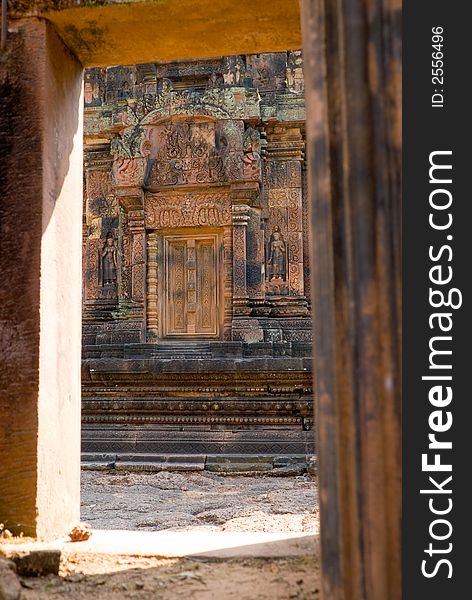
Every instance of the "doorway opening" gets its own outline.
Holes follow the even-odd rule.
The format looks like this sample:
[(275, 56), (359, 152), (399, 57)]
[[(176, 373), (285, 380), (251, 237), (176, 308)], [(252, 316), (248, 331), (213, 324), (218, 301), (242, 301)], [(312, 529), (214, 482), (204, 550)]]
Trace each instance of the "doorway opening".
[[(85, 74), (85, 140), (82, 427), (82, 518), (98, 529), (215, 535), (249, 535), (268, 535), (304, 539), (312, 556), (319, 527), (313, 423), (311, 305), (309, 298), (308, 213), (305, 168), (305, 115), (302, 54), (294, 51), (90, 69)], [(112, 268), (105, 266), (111, 254)]]

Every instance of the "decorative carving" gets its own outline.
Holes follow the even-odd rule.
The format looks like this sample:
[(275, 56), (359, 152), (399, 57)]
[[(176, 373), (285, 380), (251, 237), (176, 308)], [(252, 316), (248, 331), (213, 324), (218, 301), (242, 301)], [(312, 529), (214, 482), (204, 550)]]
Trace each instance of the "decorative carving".
[(222, 89), (224, 84), (224, 77), (214, 72), (212, 72), (210, 76), (207, 84), (207, 88), (206, 88), (208, 92), (213, 92), (216, 90), (220, 90)]
[(256, 91), (241, 91), (225, 88), (221, 84), (221, 79), (218, 75), (210, 78), (206, 87), (203, 91), (194, 89), (178, 90), (173, 89), (170, 80), (164, 78), (158, 81), (157, 94), (146, 93), (139, 99), (129, 100), (125, 113), (121, 113), (122, 122), (131, 125), (143, 125), (155, 123), (157, 119), (179, 115), (191, 116), (192, 115), (207, 116), (219, 119), (250, 118), (257, 118), (259, 114), (259, 105), (260, 99)]
[(168, 307), (170, 310), (170, 329), (171, 333), (182, 333), (186, 332), (185, 308), (185, 264), (186, 242), (176, 242), (169, 245), (170, 254), (169, 252), (168, 262), (170, 270), (170, 289), (168, 290), (169, 300)]
[(145, 169), (145, 160), (140, 157), (141, 148), (144, 132), (140, 127), (126, 129), (122, 136), (116, 136), (111, 140), (110, 151), (114, 159), (113, 166), (113, 176), (114, 182), (118, 185), (133, 186), (141, 186), (143, 182)]
[(116, 197), (112, 194), (108, 194), (106, 197), (102, 196), (97, 197), (87, 202), (87, 211), (89, 216), (106, 217), (113, 217), (117, 216), (118, 212), (118, 203)]
[(90, 68), (85, 71), (84, 80), (84, 102), (86, 106), (100, 106), (104, 99), (104, 79), (105, 69), (99, 68)]
[(198, 276), (197, 285), (199, 296), (197, 299), (198, 307), (197, 329), (200, 331), (212, 331), (215, 326), (215, 273), (214, 269), (215, 257), (215, 249), (213, 244), (206, 242), (201, 242), (197, 245), (198, 271)]
[(261, 161), (261, 140), (259, 132), (249, 125), (244, 133), (243, 142), (243, 147), (244, 155), (243, 159), (244, 165), (244, 176), (250, 179), (260, 179), (261, 175), (260, 171)]
[(235, 315), (246, 314), (245, 304), (247, 304), (247, 288), (246, 273), (247, 261), (246, 244), (247, 228), (249, 207), (244, 205), (235, 205), (232, 210), (233, 214), (233, 298)]
[(101, 251), (101, 273), (100, 282), (103, 287), (110, 286), (116, 286), (117, 274), (116, 245), (112, 233), (108, 232)]
[(283, 89), (285, 85), (286, 71), (286, 53), (273, 54), (265, 53), (251, 55), (247, 57), (247, 63), (248, 73), (251, 77), (253, 86), (260, 92), (279, 90)]
[(304, 92), (303, 60), (301, 50), (296, 51), (292, 51), (288, 53), (287, 66), (287, 86), (290, 91), (297, 94), (303, 94)]
[(131, 299), (132, 293), (132, 272), (131, 249), (131, 245), (130, 241), (131, 235), (128, 231), (126, 223), (124, 225), (124, 231), (122, 239), (122, 248), (121, 271), (121, 278), (120, 295), (123, 300), (127, 300)]
[(108, 196), (111, 192), (111, 180), (109, 171), (99, 170), (89, 170), (86, 174), (86, 194), (88, 199)]
[(84, 291), (85, 302), (92, 302), (98, 298), (98, 282), (99, 278), (97, 275), (97, 269), (99, 269), (100, 259), (100, 240), (90, 236), (87, 240), (84, 254), (85, 258)]
[(301, 185), (301, 169), (299, 161), (291, 161), (269, 160), (266, 163), (267, 182), (271, 189), (294, 188), (299, 188)]
[(230, 121), (221, 123), (174, 123), (147, 127), (145, 136), (141, 145), (141, 153), (149, 157), (146, 181), (146, 187), (151, 188), (166, 186), (184, 185), (216, 182), (220, 183), (240, 180), (243, 176), (243, 163), (250, 179), (258, 178), (260, 160), (259, 149), (260, 145), (257, 132), (251, 130), (246, 137), (246, 155), (243, 154), (243, 138), (242, 133), (244, 126), (242, 122)]
[(234, 86), (238, 87), (243, 85), (244, 78), (245, 74), (245, 63), (242, 57), (238, 55), (234, 56), (225, 57), (223, 63), (223, 75), (224, 83), (228, 86)]
[(133, 243), (132, 254), (133, 258), (132, 275), (132, 296), (134, 301), (141, 302), (144, 300), (144, 282), (145, 278), (144, 263), (144, 253), (143, 249), (144, 237), (144, 234), (133, 234)]
[(268, 277), (270, 281), (278, 280), (285, 281), (286, 277), (286, 245), (285, 243), (279, 227), (275, 226), (269, 241), (269, 252), (267, 268)]
[(146, 288), (147, 292), (147, 318), (148, 338), (151, 340), (157, 338), (158, 334), (158, 292), (158, 262), (157, 239), (157, 234), (153, 232), (147, 236), (147, 284)]
[(169, 194), (165, 193), (147, 193), (145, 199), (146, 227), (152, 229), (175, 227), (200, 226), (223, 226), (231, 224), (231, 208), (229, 194), (221, 192), (209, 193), (200, 193)]
[(110, 67), (107, 69), (106, 86), (106, 101), (110, 103), (119, 100), (123, 100), (132, 97), (135, 81), (135, 67), (120, 67)]

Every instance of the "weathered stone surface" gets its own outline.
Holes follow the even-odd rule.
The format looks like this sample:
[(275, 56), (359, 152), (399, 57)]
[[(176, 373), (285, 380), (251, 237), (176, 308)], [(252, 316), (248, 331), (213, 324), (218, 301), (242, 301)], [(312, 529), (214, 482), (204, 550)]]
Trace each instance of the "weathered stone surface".
[(22, 588), (19, 580), (16, 574), (16, 566), (14, 562), (8, 559), (0, 558), (0, 600), (18, 600), (20, 597)]
[[(313, 422), (310, 388), (312, 324), (304, 289), (309, 267), (306, 252), (308, 238), (303, 177), (304, 132), (302, 58), (300, 52), (284, 52), (88, 69), (85, 78), (85, 179), (83, 377), (83, 450), (99, 465), (96, 454), (114, 449), (117, 453), (138, 452), (198, 453), (233, 452), (310, 452), (314, 444), (306, 445)], [(153, 460), (137, 461), (132, 468), (159, 469), (160, 463), (156, 455)], [(125, 429), (126, 425), (144, 428), (132, 442)], [(112, 443), (105, 432), (107, 427), (120, 427)], [(166, 437), (168, 430), (175, 431), (173, 439)]]
[(49, 549), (43, 548), (35, 550), (30, 548), (23, 550), (20, 548), (9, 551), (9, 559), (15, 563), (18, 574), (24, 576), (45, 576), (51, 574), (58, 574), (60, 565), (61, 553), (61, 549)]
[(221, 463), (219, 462), (207, 461), (206, 468), (209, 472), (239, 473), (259, 473), (272, 471), (272, 464), (269, 462), (227, 462)]
[[(15, 17), (34, 15), (50, 19), (59, 33), (85, 66), (90, 66), (144, 63), (156, 60), (172, 60), (236, 54), (242, 52), (250, 53), (271, 52), (300, 47), (300, 22), (298, 2), (291, 0), (274, 0), (269, 4), (247, 0), (220, 0), (216, 3), (211, 0), (200, 0), (197, 6), (192, 0), (9, 0), (10, 14)], [(253, 32), (257, 22), (257, 36)]]
[(0, 129), (2, 141), (0, 145), (0, 290), (0, 389), (0, 458), (0, 521), (13, 532), (46, 537), (64, 535), (73, 521), (78, 521), (80, 417), (80, 268), (82, 160), (82, 68), (46, 21), (37, 18), (11, 23), (8, 45), (0, 63)]

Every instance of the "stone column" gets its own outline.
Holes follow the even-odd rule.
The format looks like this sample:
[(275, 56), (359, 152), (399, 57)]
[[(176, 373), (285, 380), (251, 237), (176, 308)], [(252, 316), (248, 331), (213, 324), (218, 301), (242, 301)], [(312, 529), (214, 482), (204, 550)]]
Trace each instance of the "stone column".
[(158, 338), (159, 317), (157, 300), (158, 290), (158, 243), (156, 232), (150, 232), (147, 236), (147, 256), (146, 299), (147, 306), (146, 309), (146, 339), (150, 342), (156, 342)]
[(141, 310), (144, 306), (145, 280), (145, 245), (144, 210), (130, 211), (128, 214), (128, 225), (131, 236), (131, 287), (132, 291), (131, 298), (135, 308)]
[(116, 247), (118, 239), (119, 208), (117, 200), (112, 192), (111, 175), (111, 160), (109, 144), (100, 143), (86, 145), (84, 162), (86, 169), (85, 177), (84, 228), (83, 261), (83, 274), (84, 320), (100, 320), (110, 316), (110, 312), (116, 309), (118, 300), (116, 280), (113, 284), (107, 284), (103, 281), (101, 265), (103, 248), (107, 241), (107, 236), (111, 234)]
[(257, 319), (247, 317), (254, 316), (264, 303), (264, 278), (263, 261), (264, 257), (261, 225), (260, 186), (258, 182), (246, 182), (232, 186), (231, 192), (233, 217), (233, 312), (232, 339), (250, 342), (258, 342), (263, 340), (263, 332)]
[(234, 316), (248, 316), (252, 310), (248, 306), (248, 299), (246, 275), (247, 275), (246, 266), (247, 262), (246, 247), (247, 226), (249, 219), (249, 207), (243, 204), (234, 205), (232, 218), (233, 222), (233, 312)]
[(0, 352), (0, 521), (13, 532), (48, 539), (62, 537), (79, 518), (80, 497), (80, 385), (81, 311), (82, 167), (83, 162), (82, 121), (82, 67), (46, 20), (27, 19), (11, 23), (7, 48), (0, 61), (0, 126), (2, 141), (0, 149)]
[(122, 244), (119, 292), (119, 310), (117, 316), (127, 319), (139, 319), (143, 321), (143, 333), (144, 331), (144, 309), (146, 282), (145, 261), (145, 254), (146, 240), (143, 201), (143, 192), (141, 186), (131, 188), (116, 188), (116, 192), (123, 210), (122, 219)]
[(266, 167), (266, 182), (268, 189), (268, 220), (266, 228), (266, 243), (269, 249), (271, 237), (274, 231), (279, 230), (286, 245), (286, 270), (283, 278), (272, 279), (267, 264), (267, 286), (268, 298), (274, 307), (272, 311), (273, 316), (305, 316), (307, 312), (307, 305), (304, 288), (303, 215), (301, 170), (305, 145), (300, 126), (296, 124), (278, 124), (268, 128), (267, 133), (268, 137)]

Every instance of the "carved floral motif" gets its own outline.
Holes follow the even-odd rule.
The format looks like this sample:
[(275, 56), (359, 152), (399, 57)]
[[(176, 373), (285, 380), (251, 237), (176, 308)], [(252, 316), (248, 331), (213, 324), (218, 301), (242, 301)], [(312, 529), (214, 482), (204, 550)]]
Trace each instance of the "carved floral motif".
[(259, 132), (251, 126), (248, 126), (244, 134), (243, 141), (243, 148), (244, 154), (243, 158), (244, 166), (244, 176), (249, 179), (259, 179), (261, 175), (260, 173), (261, 165), (261, 140)]
[(86, 194), (89, 199), (108, 196), (111, 192), (111, 180), (109, 171), (97, 170), (89, 170), (86, 175)]
[(229, 193), (218, 192), (218, 193), (154, 194), (147, 192), (145, 200), (146, 227), (151, 229), (193, 226), (223, 226), (231, 224), (231, 209)]
[(256, 149), (251, 155), (252, 147), (248, 144), (248, 158), (243, 153), (243, 122), (225, 122), (216, 124), (212, 123), (170, 123), (163, 125), (147, 127), (141, 151), (149, 156), (148, 174), (146, 178), (146, 186), (150, 188), (171, 185), (182, 185), (217, 182), (228, 182), (242, 179), (244, 160), (250, 165), (251, 176), (257, 175), (257, 167), (251, 167), (257, 160)]

